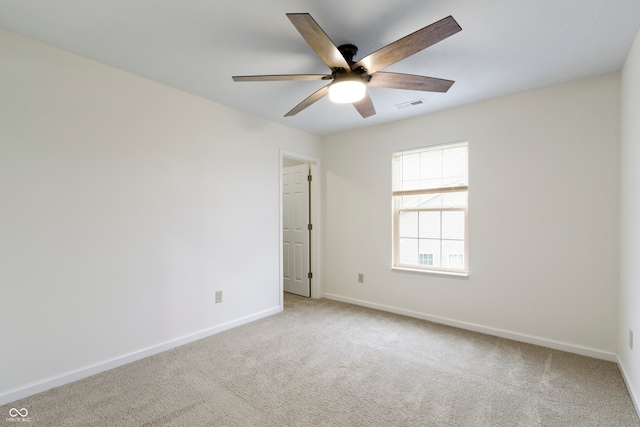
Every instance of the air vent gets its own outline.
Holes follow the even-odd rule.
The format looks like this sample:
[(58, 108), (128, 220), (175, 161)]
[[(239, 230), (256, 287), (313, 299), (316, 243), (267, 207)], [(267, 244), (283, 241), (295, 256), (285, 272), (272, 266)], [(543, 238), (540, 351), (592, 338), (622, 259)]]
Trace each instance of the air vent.
[(425, 100), (423, 99), (417, 99), (415, 100), (399, 104), (395, 106), (399, 109), (403, 109), (411, 107), (414, 107), (425, 104)]

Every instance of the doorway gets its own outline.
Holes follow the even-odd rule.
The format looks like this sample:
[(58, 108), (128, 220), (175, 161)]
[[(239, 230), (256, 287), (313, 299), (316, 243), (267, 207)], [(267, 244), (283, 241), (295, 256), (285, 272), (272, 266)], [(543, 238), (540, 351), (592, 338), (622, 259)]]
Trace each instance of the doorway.
[(282, 175), (282, 229), (283, 239), (282, 278), (284, 291), (306, 297), (311, 297), (311, 283), (312, 273), (310, 267), (310, 235), (311, 231), (310, 208), (310, 171), (309, 164), (285, 158), (283, 162)]
[(291, 153), (281, 152), (281, 239), (281, 291), (308, 297), (314, 296), (315, 282), (318, 276), (314, 274), (316, 252), (315, 231), (313, 222), (316, 210), (314, 203), (316, 197), (313, 177), (317, 164), (313, 159)]

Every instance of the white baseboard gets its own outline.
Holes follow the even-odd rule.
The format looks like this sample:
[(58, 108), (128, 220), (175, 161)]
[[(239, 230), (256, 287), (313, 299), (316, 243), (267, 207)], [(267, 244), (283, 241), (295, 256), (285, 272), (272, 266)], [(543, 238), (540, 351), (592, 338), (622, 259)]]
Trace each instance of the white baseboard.
[(637, 414), (640, 419), (640, 401), (637, 399), (639, 395), (634, 392), (633, 386), (631, 382), (629, 377), (626, 372), (624, 366), (622, 362), (618, 356), (618, 366), (632, 401), (634, 405)]
[(617, 354), (586, 347), (571, 344), (547, 339), (545, 338), (498, 329), (475, 324), (422, 313), (390, 306), (379, 304), (328, 293), (324, 293), (325, 298), (393, 313), (421, 319), (437, 323), (486, 334), (554, 349), (613, 362), (618, 362)]
[(102, 362), (58, 375), (0, 394), (0, 406), (7, 404), (44, 391), (70, 383), (135, 361), (172, 349), (250, 322), (281, 312), (283, 307), (279, 306), (248, 316), (200, 331), (127, 354)]

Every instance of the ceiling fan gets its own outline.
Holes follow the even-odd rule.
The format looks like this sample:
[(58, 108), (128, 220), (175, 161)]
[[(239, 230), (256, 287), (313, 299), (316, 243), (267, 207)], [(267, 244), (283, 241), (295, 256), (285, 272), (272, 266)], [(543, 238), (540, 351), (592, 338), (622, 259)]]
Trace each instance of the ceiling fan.
[(333, 81), (312, 94), (287, 113), (284, 117), (293, 116), (308, 107), (328, 94), (334, 102), (352, 103), (363, 118), (373, 116), (376, 112), (371, 99), (366, 91), (366, 86), (436, 92), (446, 92), (453, 85), (454, 81), (424, 76), (378, 71), (439, 42), (462, 30), (452, 15), (406, 36), (355, 62), (354, 58), (358, 51), (355, 45), (347, 44), (336, 47), (323, 30), (308, 13), (287, 13), (287, 16), (302, 36), (322, 60), (331, 70), (331, 74), (298, 74), (274, 75), (232, 76), (233, 80), (238, 82), (246, 81), (331, 80)]

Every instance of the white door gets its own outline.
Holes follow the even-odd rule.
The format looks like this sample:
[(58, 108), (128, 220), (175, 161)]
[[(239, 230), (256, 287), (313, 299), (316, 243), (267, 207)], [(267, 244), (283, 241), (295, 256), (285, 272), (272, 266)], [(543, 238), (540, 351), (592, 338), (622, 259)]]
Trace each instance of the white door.
[(310, 298), (310, 233), (309, 226), (310, 222), (309, 207), (309, 167), (306, 163), (283, 168), (283, 281), (284, 291)]

